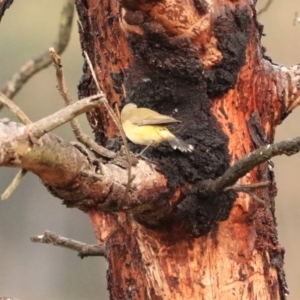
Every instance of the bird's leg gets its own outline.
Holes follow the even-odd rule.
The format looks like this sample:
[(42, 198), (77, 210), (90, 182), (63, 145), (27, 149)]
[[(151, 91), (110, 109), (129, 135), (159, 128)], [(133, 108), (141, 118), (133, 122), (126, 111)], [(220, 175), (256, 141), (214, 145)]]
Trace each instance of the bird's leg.
[(137, 156), (137, 157), (141, 157), (144, 152), (151, 146), (152, 146), (154, 142), (153, 141), (143, 149)]

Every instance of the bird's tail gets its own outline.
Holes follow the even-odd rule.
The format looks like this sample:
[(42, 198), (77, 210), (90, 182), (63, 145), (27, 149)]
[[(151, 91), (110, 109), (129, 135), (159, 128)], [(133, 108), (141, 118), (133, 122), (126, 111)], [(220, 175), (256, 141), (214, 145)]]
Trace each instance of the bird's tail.
[(195, 149), (194, 148), (192, 145), (188, 144), (182, 140), (179, 139), (175, 136), (166, 128), (161, 128), (160, 131), (160, 136), (163, 137), (163, 140), (167, 140), (173, 149), (177, 149), (181, 151), (182, 152), (191, 152)]
[(168, 137), (168, 141), (172, 148), (176, 150), (177, 149), (181, 151), (182, 152), (191, 152), (195, 149), (194, 148), (192, 145), (188, 144), (182, 140), (179, 139), (174, 136), (169, 138)]

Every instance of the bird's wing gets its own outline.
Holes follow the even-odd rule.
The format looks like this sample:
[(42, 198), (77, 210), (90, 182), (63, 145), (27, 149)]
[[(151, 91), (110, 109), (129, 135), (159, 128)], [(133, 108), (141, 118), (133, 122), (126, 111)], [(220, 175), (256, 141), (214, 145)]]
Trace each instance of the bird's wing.
[(159, 118), (153, 117), (145, 118), (143, 121), (142, 125), (153, 125), (166, 124), (178, 123), (182, 122), (180, 121), (168, 116), (164, 116), (162, 117), (160, 116)]
[(145, 108), (137, 108), (131, 115), (129, 119), (130, 119), (131, 123), (138, 126), (151, 125), (159, 125), (166, 124), (179, 123), (182, 121), (179, 121), (169, 116), (160, 114), (152, 110)]
[(178, 123), (182, 122), (171, 117), (162, 115), (156, 116), (158, 117), (153, 116), (140, 119), (139, 118), (133, 119), (130, 121), (134, 124), (138, 126), (149, 125), (154, 125), (167, 124)]

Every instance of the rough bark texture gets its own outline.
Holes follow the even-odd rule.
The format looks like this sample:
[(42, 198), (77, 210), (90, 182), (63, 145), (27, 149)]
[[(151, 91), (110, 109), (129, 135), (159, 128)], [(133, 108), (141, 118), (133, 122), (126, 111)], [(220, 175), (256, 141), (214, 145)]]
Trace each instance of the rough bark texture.
[[(156, 165), (156, 169), (167, 178), (168, 191), (161, 195), (161, 204), (149, 210), (113, 213), (109, 214), (94, 208), (89, 211), (99, 243), (107, 245), (108, 282), (111, 299), (284, 299), (287, 292), (283, 269), (283, 248), (278, 244), (274, 209), (274, 198), (276, 194), (274, 175), (268, 163), (262, 164), (243, 177), (240, 182), (245, 184), (269, 180), (271, 185), (257, 194), (265, 201), (265, 206), (255, 202), (247, 195), (228, 192), (212, 197), (198, 197), (199, 182), (220, 177), (230, 165), (259, 147), (273, 142), (276, 125), (280, 123), (298, 103), (299, 91), (291, 82), (296, 70), (276, 66), (263, 57), (260, 41), (262, 26), (257, 23), (255, 9), (251, 1), (178, 1), (174, 0), (148, 1), (77, 0), (76, 4), (81, 24), (80, 29), (82, 47), (90, 57), (102, 88), (115, 111), (126, 102), (133, 102), (179, 119), (183, 122), (171, 129), (181, 138), (194, 146), (196, 150), (191, 154), (183, 154), (165, 145), (151, 149), (146, 154)], [(95, 132), (96, 141), (117, 150), (121, 146), (115, 126), (104, 108), (100, 107), (89, 114), (89, 120)], [(86, 65), (79, 89), (80, 98), (97, 92)], [(178, 204), (169, 209), (175, 195), (179, 195)], [(132, 150), (139, 149), (132, 144)]]

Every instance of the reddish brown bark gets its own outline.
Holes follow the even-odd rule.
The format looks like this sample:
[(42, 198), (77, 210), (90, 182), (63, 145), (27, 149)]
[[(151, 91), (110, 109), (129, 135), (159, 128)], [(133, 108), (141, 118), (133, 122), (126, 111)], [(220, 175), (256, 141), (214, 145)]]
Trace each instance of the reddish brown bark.
[[(106, 245), (109, 265), (108, 276), (109, 291), (112, 299), (284, 299), (286, 291), (283, 268), (283, 250), (278, 243), (274, 210), (274, 199), (276, 192), (274, 176), (267, 163), (258, 166), (239, 181), (245, 184), (268, 180), (272, 185), (257, 194), (265, 201), (265, 205), (258, 204), (246, 194), (229, 192), (211, 197), (199, 197), (199, 183), (204, 180), (218, 178), (231, 165), (254, 150), (273, 141), (276, 126), (285, 118), (298, 103), (299, 92), (295, 84), (296, 69), (279, 68), (264, 58), (260, 44), (261, 26), (257, 23), (255, 9), (251, 1), (178, 1), (174, 0), (154, 1), (113, 1), (77, 0), (76, 4), (81, 24), (81, 45), (91, 58), (102, 88), (115, 110), (129, 100), (141, 106), (152, 108), (180, 119), (183, 125), (174, 129), (178, 135), (194, 145), (196, 151), (189, 156), (172, 151), (167, 146), (149, 150), (147, 154), (167, 180), (168, 191), (151, 207), (107, 214), (96, 208), (90, 209), (89, 214), (99, 242)], [(95, 132), (97, 141), (103, 144), (119, 133), (105, 110), (102, 106), (88, 116)], [(86, 69), (79, 88), (80, 95), (85, 97), (96, 92), (89, 73)]]

